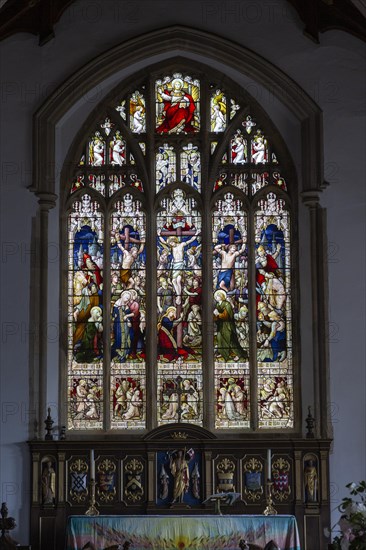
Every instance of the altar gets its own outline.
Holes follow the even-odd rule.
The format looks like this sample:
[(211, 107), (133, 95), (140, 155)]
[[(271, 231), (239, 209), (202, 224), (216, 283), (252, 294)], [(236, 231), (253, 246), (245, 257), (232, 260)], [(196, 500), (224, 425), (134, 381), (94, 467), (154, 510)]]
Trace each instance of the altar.
[(263, 549), (268, 542), (272, 540), (283, 550), (300, 550), (300, 541), (295, 517), (288, 515), (267, 516), (259, 515), (215, 515), (205, 516), (197, 515), (173, 516), (69, 516), (67, 531), (67, 550), (80, 550), (85, 547), (91, 549), (102, 550), (114, 546), (123, 546), (126, 541), (130, 542), (130, 550), (140, 550), (144, 549), (155, 550), (240, 550), (240, 540), (257, 547)]

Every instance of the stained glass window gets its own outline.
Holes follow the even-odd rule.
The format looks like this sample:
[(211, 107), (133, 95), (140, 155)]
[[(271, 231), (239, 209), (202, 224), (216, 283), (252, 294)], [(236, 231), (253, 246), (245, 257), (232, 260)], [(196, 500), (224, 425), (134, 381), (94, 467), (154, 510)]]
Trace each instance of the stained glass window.
[(294, 304), (292, 256), (295, 245), (292, 227), (295, 183), (282, 140), (272, 143), (273, 126), (244, 94), (208, 75), (179, 68), (137, 79), (130, 87), (121, 85), (100, 108), (99, 116), (90, 123), (73, 158), (78, 159), (69, 177), (65, 197), (67, 212), (67, 361), (68, 429), (75, 431), (140, 431), (171, 423), (191, 423), (221, 431), (292, 430), (296, 425), (294, 380), (300, 367), (295, 360), (292, 315)]

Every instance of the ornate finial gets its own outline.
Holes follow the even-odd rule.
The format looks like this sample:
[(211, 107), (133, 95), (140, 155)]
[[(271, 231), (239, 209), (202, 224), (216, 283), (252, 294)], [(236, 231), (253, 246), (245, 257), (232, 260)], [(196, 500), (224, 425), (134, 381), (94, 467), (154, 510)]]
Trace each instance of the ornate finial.
[(49, 406), (48, 411), (48, 415), (45, 421), (46, 428), (46, 432), (47, 432), (45, 436), (45, 440), (53, 440), (52, 429), (52, 427), (54, 423), (53, 419), (51, 417), (51, 409)]
[(312, 439), (316, 436), (314, 436), (314, 432), (315, 418), (312, 416), (311, 411), (311, 406), (308, 406), (308, 414), (306, 418), (306, 427), (307, 429), (306, 438)]
[(60, 431), (59, 440), (66, 440), (66, 426), (62, 426)]

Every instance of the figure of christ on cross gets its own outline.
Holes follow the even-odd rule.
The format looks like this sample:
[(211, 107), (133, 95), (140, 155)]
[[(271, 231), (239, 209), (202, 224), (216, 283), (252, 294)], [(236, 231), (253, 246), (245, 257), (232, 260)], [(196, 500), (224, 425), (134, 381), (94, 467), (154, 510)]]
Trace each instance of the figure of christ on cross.
[[(218, 273), (217, 284), (217, 289), (221, 289), (228, 293), (232, 292), (234, 290), (235, 282), (235, 273), (234, 271), (236, 258), (237, 258), (245, 251), (246, 243), (239, 239), (234, 242), (234, 229), (230, 227), (229, 234), (229, 244), (219, 244), (214, 247), (214, 251), (221, 256), (221, 265)], [(238, 251), (237, 246), (242, 243), (242, 246)]]
[[(175, 298), (176, 312), (177, 318), (180, 318), (182, 311), (182, 279), (185, 267), (184, 262), (184, 252), (186, 247), (187, 247), (195, 241), (199, 235), (194, 228), (186, 228), (185, 218), (180, 218), (175, 218), (172, 229), (163, 228), (160, 233), (159, 240), (164, 249), (166, 249), (168, 245), (172, 256), (171, 273), (171, 279), (174, 290)], [(181, 322), (177, 327), (177, 345), (182, 348), (183, 338), (183, 327)], [(188, 236), (192, 237), (185, 241), (180, 241), (180, 237)], [(166, 240), (162, 238), (166, 236)]]
[[(123, 236), (117, 229), (114, 234), (118, 248), (122, 251), (122, 267), (120, 274), (121, 283), (127, 288), (132, 288), (134, 284), (134, 281), (132, 277), (132, 267), (135, 261), (142, 252), (143, 252), (145, 243), (142, 241), (130, 236), (130, 228), (126, 225), (123, 229)], [(129, 249), (130, 242), (133, 246)]]
[[(198, 395), (196, 390), (189, 379), (184, 379), (180, 376), (178, 376), (173, 380), (174, 384), (174, 387), (164, 391), (165, 395), (169, 396), (169, 403), (166, 411), (162, 416), (163, 420), (170, 419), (178, 421), (176, 422), (181, 422), (182, 416), (189, 407), (191, 401), (195, 401), (193, 409), (197, 415), (198, 399)], [(186, 401), (182, 404), (182, 396), (186, 396)]]

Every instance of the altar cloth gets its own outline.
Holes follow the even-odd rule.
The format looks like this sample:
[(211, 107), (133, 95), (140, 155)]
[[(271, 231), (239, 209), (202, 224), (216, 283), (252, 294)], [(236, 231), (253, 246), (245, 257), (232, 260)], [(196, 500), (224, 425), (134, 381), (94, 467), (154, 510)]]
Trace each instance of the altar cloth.
[(88, 542), (92, 543), (97, 550), (102, 550), (114, 545), (122, 545), (127, 541), (131, 541), (130, 550), (240, 550), (239, 544), (240, 540), (257, 545), (262, 549), (271, 539), (283, 550), (301, 550), (296, 520), (294, 516), (282, 515), (273, 516), (253, 515), (214, 515), (206, 516), (198, 515), (172, 516), (165, 515), (155, 516), (73, 516), (69, 517), (67, 529), (67, 550), (81, 550)]

